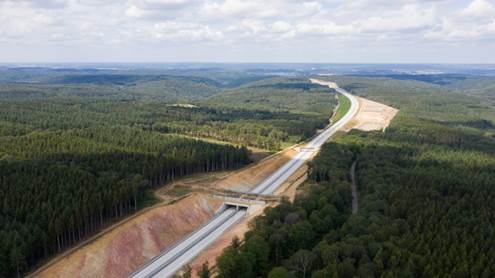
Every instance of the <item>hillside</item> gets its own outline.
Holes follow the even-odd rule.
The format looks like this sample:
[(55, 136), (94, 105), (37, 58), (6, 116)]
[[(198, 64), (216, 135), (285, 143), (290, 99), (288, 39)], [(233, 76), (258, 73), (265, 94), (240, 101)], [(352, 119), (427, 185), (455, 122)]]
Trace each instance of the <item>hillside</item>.
[[(386, 131), (369, 133), (354, 131), (326, 145), (311, 165), (310, 180), (304, 185), (305, 193), (299, 194), (294, 203), (285, 203), (266, 211), (266, 215), (255, 220), (243, 244), (230, 246), (217, 261), (218, 277), (309, 277), (399, 277), (434, 277), (440, 275), (487, 277), (495, 276), (494, 245), (495, 209), (492, 202), (495, 197), (495, 147), (492, 124), (493, 108), (480, 102), (480, 98), (452, 92), (448, 89), (420, 82), (377, 78), (341, 77), (339, 82), (356, 94), (400, 108), (400, 112)], [(357, 215), (351, 215), (351, 187), (348, 174), (354, 161), (357, 161), (356, 176), (358, 188), (359, 208)], [(476, 120), (488, 123), (485, 125), (475, 125)]]
[(332, 108), (336, 105), (335, 95), (328, 93), (328, 88), (311, 83), (305, 78), (294, 78), (274, 77), (260, 80), (244, 84), (238, 88), (228, 90), (219, 94), (212, 96), (206, 103), (219, 106), (240, 107), (251, 109), (274, 111), (288, 111), (295, 114), (301, 114), (322, 115), (328, 118), (332, 111)]
[[(165, 75), (161, 72), (149, 74), (144, 71), (133, 71), (119, 74), (96, 70), (14, 69), (7, 72), (0, 83), (0, 197), (4, 205), (0, 219), (0, 270), (0, 276), (8, 277), (28, 271), (48, 258), (67, 249), (116, 222), (157, 201), (148, 192), (177, 178), (196, 173), (236, 169), (250, 162), (247, 145), (274, 152), (309, 137), (326, 124), (335, 102), (333, 94), (314, 87), (308, 81), (296, 80), (299, 87), (292, 89), (285, 84), (295, 82), (290, 79), (268, 80), (273, 86), (282, 88), (262, 89), (271, 105), (263, 107), (233, 101), (219, 106), (210, 102), (211, 98), (230, 93), (234, 84), (241, 85), (264, 78), (236, 72), (230, 74), (212, 71), (212, 79), (196, 75)], [(328, 113), (294, 113), (286, 102), (279, 105), (283, 110), (269, 109), (284, 99), (275, 95), (279, 93), (286, 91), (293, 96), (300, 95), (303, 104), (310, 102), (315, 93), (327, 99)], [(257, 88), (253, 88), (247, 94), (256, 99)], [(306, 92), (306, 87), (311, 87), (311, 92)]]

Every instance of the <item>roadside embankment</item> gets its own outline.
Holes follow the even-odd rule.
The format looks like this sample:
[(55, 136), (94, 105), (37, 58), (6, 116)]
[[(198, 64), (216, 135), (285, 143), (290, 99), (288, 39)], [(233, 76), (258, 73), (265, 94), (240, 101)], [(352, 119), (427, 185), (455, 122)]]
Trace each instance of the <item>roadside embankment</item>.
[(133, 271), (168, 247), (188, 234), (213, 216), (215, 212), (221, 205), (221, 201), (202, 194), (191, 194), (191, 195), (175, 203), (154, 208), (132, 218), (124, 223), (54, 263), (45, 269), (33, 275), (35, 277), (86, 277), (90, 278), (101, 277), (126, 277)]

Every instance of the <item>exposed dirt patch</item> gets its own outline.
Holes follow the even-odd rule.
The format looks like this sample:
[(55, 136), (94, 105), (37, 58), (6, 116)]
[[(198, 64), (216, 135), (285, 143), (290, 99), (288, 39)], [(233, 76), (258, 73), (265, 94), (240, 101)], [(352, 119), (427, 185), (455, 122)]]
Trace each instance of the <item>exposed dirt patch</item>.
[(297, 154), (296, 145), (283, 151), (268, 157), (244, 169), (232, 173), (213, 183), (212, 186), (219, 189), (223, 189), (241, 192), (245, 192), (254, 187)]
[(298, 192), (299, 185), (301, 185), (307, 179), (308, 175), (308, 168), (309, 168), (307, 164), (301, 166), (293, 175), (289, 177), (287, 181), (280, 186), (275, 192), (275, 195), (280, 196), (286, 197), (292, 202), (295, 198)]
[[(355, 97), (359, 100), (359, 110), (357, 114), (351, 122), (345, 127), (345, 131), (349, 131), (351, 129), (356, 129), (364, 131), (383, 130), (389, 125), (391, 121), (395, 116), (397, 114), (398, 110), (392, 107), (376, 102), (359, 97)], [(309, 79), (314, 83), (329, 87), (333, 89), (338, 88), (338, 84), (334, 82), (316, 79)]]
[(194, 230), (203, 223), (212, 217), (221, 204), (221, 200), (214, 199), (203, 194), (193, 194), (172, 205), (158, 206), (127, 221), (123, 224), (51, 265), (42, 271), (32, 276), (40, 277), (125, 277), (162, 251)]
[[(84, 246), (56, 261), (35, 275), (37, 277), (125, 277), (175, 242), (183, 238), (203, 223), (212, 217), (223, 201), (204, 194), (222, 190), (244, 192), (252, 188), (297, 154), (295, 145), (283, 151), (266, 157), (267, 153), (259, 153), (255, 159), (262, 159), (246, 167), (236, 171), (199, 174), (181, 179), (160, 189), (155, 194), (165, 203), (176, 202), (170, 205), (158, 205), (116, 225), (110, 230)], [(359, 98), (361, 107), (355, 118), (346, 127), (346, 131), (355, 128), (366, 131), (373, 130), (381, 130), (387, 127), (397, 112), (394, 108), (365, 99)], [(249, 212), (249, 216), (245, 218), (231, 230), (224, 234), (214, 243), (200, 254), (191, 264), (193, 269), (198, 269), (207, 259), (212, 267), (215, 263), (216, 257), (221, 254), (222, 250), (230, 244), (233, 237), (237, 236), (242, 239), (248, 228), (249, 221), (258, 215), (262, 214), (265, 207), (261, 206)], [(305, 164), (274, 193), (279, 196), (287, 196), (291, 201), (296, 197), (298, 186), (306, 180), (307, 167)], [(180, 199), (189, 194), (193, 194), (185, 198)]]
[(356, 129), (364, 131), (384, 130), (387, 126), (388, 127), (391, 121), (395, 116), (397, 114), (398, 110), (392, 107), (376, 102), (368, 100), (363, 98), (357, 97), (359, 101), (360, 105), (358, 112), (354, 118), (346, 127), (346, 131), (352, 129)]
[(196, 273), (201, 267), (204, 262), (208, 261), (210, 267), (214, 266), (216, 262), (216, 258), (221, 255), (224, 249), (230, 245), (234, 237), (238, 237), (239, 239), (243, 240), (244, 234), (248, 231), (249, 227), (249, 222), (257, 216), (263, 213), (265, 206), (258, 206), (255, 208), (250, 208), (250, 212), (248, 216), (243, 219), (236, 225), (221, 236), (210, 246), (198, 255), (190, 264), (194, 275), (196, 275)]
[[(190, 265), (193, 270), (193, 274), (195, 275), (197, 270), (199, 270), (204, 262), (208, 261), (210, 267), (213, 267), (216, 263), (216, 258), (222, 253), (225, 248), (229, 246), (233, 239), (236, 235), (242, 242), (245, 233), (249, 230), (249, 222), (259, 215), (263, 214), (265, 208), (269, 206), (273, 206), (277, 203), (269, 203), (264, 206), (256, 206), (255, 208), (251, 207), (248, 216), (241, 220), (241, 222), (236, 225), (230, 230), (217, 239), (214, 243), (202, 252), (192, 261)], [(285, 182), (276, 190), (275, 195), (280, 196), (285, 196), (289, 198), (289, 200), (293, 201), (296, 195), (298, 186), (306, 180), (308, 167), (307, 165), (303, 165)]]
[[(244, 191), (253, 187), (286, 162), (293, 156), (297, 154), (296, 149), (296, 145), (276, 155), (262, 161), (255, 165), (236, 173), (233, 173), (211, 184), (210, 186), (241, 191)], [(354, 128), (365, 131), (378, 130), (384, 130), (399, 110), (383, 104), (367, 100), (362, 98), (358, 98), (360, 105), (359, 111), (353, 120), (345, 127), (343, 131), (337, 133), (335, 136), (342, 134)], [(207, 260), (210, 267), (214, 266), (216, 262), (216, 258), (222, 253), (222, 250), (229, 246), (233, 238), (236, 236), (242, 240), (246, 231), (248, 231), (250, 220), (263, 213), (263, 209), (259, 209), (255, 213), (251, 214), (240, 223), (221, 237), (191, 262), (193, 273)], [(286, 196), (293, 201), (298, 192), (298, 187), (306, 180), (308, 167), (307, 165), (303, 165), (283, 184), (275, 191), (275, 195), (280, 196)], [(337, 87), (336, 83), (328, 82), (332, 86)]]
[(208, 173), (204, 174), (198, 174), (177, 180), (162, 188), (156, 191), (156, 195), (163, 200), (169, 200), (180, 196), (189, 192), (198, 192), (213, 193), (216, 191), (228, 191), (245, 192), (254, 187), (297, 154), (296, 145), (285, 150), (269, 156), (236, 171)]
[[(163, 201), (163, 205), (158, 205), (116, 225), (89, 243), (68, 254), (53, 260), (51, 264), (34, 273), (33, 277), (125, 277), (175, 242), (183, 238), (203, 223), (212, 217), (221, 204), (223, 200), (211, 198), (209, 194), (197, 193), (202, 192), (207, 193), (211, 190), (241, 190), (253, 187), (290, 159), (292, 155), (296, 155), (295, 146), (284, 151), (268, 156), (258, 153), (258, 158), (262, 159), (248, 166), (236, 171), (199, 174), (180, 179), (158, 190), (154, 193)], [(247, 228), (248, 221), (255, 215), (252, 214), (214, 244), (218, 250), (212, 249), (215, 258), (230, 242), (234, 235), (243, 235)], [(192, 195), (181, 199), (188, 194)], [(170, 205), (164, 204), (176, 202)], [(258, 214), (262, 212), (261, 208)]]

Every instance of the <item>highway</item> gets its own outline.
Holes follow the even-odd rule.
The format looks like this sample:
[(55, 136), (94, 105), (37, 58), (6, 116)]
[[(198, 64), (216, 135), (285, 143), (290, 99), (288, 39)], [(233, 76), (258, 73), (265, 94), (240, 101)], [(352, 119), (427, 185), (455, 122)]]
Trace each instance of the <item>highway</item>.
[[(354, 117), (358, 110), (359, 104), (357, 99), (346, 91), (337, 87), (333, 88), (343, 95), (349, 98), (351, 102), (351, 106), (348, 112), (338, 121), (327, 128), (302, 147), (300, 152), (294, 157), (252, 190), (249, 192), (255, 194), (261, 194), (266, 195), (271, 194), (296, 171), (301, 166), (312, 156), (313, 152), (318, 150), (328, 139), (346, 124)], [(322, 85), (327, 85), (327, 82), (312, 79), (312, 82)]]
[(153, 277), (171, 277), (184, 265), (196, 256), (224, 232), (233, 225), (243, 218), (246, 212), (245, 209), (237, 211), (232, 207), (230, 208), (225, 208), (214, 217), (187, 237), (180, 241), (152, 260), (130, 276), (138, 278)]
[[(135, 272), (130, 275), (130, 277), (138, 278), (157, 277), (171, 277), (186, 264), (196, 257), (199, 253), (205, 249), (226, 231), (241, 220), (246, 215), (246, 208), (237, 210), (236, 208), (223, 205), (220, 211), (211, 219), (185, 238), (172, 246), (150, 261)], [(270, 195), (284, 182), (301, 166), (334, 134), (352, 119), (357, 112), (359, 104), (357, 99), (346, 91), (337, 87), (333, 83), (312, 79), (311, 82), (331, 87), (350, 99), (351, 103), (351, 107), (344, 117), (335, 123), (325, 129), (300, 149), (298, 154), (249, 192), (255, 194)]]

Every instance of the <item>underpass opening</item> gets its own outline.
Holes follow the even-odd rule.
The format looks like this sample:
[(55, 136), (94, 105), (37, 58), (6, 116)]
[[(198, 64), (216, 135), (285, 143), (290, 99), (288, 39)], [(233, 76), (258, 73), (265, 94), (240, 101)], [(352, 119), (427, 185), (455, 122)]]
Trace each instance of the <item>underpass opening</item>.
[(233, 208), (237, 209), (235, 210), (237, 211), (242, 210), (246, 210), (248, 209), (250, 205), (249, 204), (239, 203), (229, 202), (227, 202), (225, 203), (226, 209), (234, 207)]

